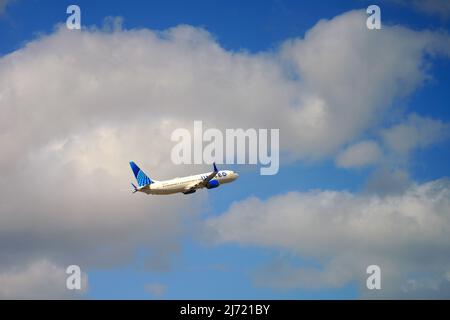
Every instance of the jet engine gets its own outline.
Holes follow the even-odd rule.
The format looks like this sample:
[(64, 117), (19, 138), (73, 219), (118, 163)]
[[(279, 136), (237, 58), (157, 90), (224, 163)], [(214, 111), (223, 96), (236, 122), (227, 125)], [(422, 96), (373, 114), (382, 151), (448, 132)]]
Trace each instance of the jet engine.
[(219, 181), (217, 180), (211, 180), (207, 183), (206, 188), (209, 189), (215, 188), (219, 187)]

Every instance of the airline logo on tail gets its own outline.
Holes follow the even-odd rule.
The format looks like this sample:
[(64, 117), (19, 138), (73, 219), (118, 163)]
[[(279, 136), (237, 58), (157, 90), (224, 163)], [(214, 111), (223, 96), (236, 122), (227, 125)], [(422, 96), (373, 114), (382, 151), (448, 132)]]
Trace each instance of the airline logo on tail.
[(131, 185), (132, 185), (134, 189), (133, 193), (137, 192), (141, 188), (153, 183), (153, 182), (137, 165), (132, 161), (130, 161), (130, 166), (133, 172), (139, 187), (138, 189), (132, 182)]

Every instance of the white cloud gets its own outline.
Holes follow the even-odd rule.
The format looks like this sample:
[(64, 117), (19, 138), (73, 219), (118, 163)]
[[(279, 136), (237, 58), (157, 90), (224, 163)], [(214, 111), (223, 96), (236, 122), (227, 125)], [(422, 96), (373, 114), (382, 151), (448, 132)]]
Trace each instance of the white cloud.
[(386, 114), (394, 99), (407, 95), (428, 77), (424, 67), (424, 53), (442, 52), (448, 55), (450, 47), (448, 37), (427, 32), (416, 33), (401, 27), (384, 27), (383, 32), (370, 32), (361, 21), (366, 17), (359, 12), (351, 12), (328, 21), (321, 21), (307, 33), (304, 39), (295, 39), (284, 44), (282, 54), (293, 66), (302, 84), (300, 97), (304, 103), (299, 103), (289, 120), (295, 128), (301, 128), (302, 134), (297, 138), (298, 142), (294, 146), (297, 153), (304, 152), (313, 157), (322, 154), (331, 152), (369, 128), (376, 127)]
[(45, 258), (58, 266), (73, 263), (94, 267), (118, 265), (131, 259), (137, 247), (147, 248), (157, 260), (148, 264), (160, 270), (161, 266), (169, 267), (170, 256), (179, 252), (179, 238), (184, 234), (183, 219), (195, 219), (205, 195), (164, 197), (146, 197), (122, 191), (132, 178), (127, 162), (134, 158), (153, 178), (162, 179), (186, 172), (187, 167), (173, 165), (169, 162), (171, 146), (170, 133), (178, 127), (191, 128), (193, 120), (201, 119), (212, 128), (280, 128), (281, 148), (294, 159), (314, 159), (329, 156), (382, 120), (392, 101), (414, 90), (427, 77), (424, 54), (448, 54), (448, 37), (438, 33), (418, 32), (399, 27), (385, 27), (382, 32), (367, 32), (364, 11), (354, 11), (320, 22), (309, 31), (304, 39), (293, 39), (283, 44), (279, 50), (254, 54), (224, 50), (206, 30), (185, 26), (180, 26), (160, 32), (114, 28), (70, 31), (62, 27), (27, 44), (21, 49), (0, 58), (0, 188), (0, 269), (7, 270), (13, 266), (30, 265)]
[(358, 167), (362, 167), (375, 164), (380, 160), (382, 156), (382, 152), (378, 144), (374, 141), (362, 141), (351, 145), (339, 153), (336, 158), (336, 163), (338, 167), (347, 168)]
[[(393, 100), (415, 89), (427, 75), (424, 67), (424, 53), (445, 52), (450, 49), (448, 37), (430, 32), (416, 32), (400, 27), (387, 27), (380, 33), (368, 31), (365, 25), (366, 14), (360, 10), (340, 15), (329, 21), (323, 20), (308, 32), (305, 38), (287, 41), (278, 52), (254, 54), (228, 52), (221, 48), (206, 31), (184, 26), (157, 33), (146, 30), (103, 32), (99, 30), (72, 32), (63, 28), (51, 35), (29, 44), (26, 48), (2, 59), (2, 101), (7, 107), (3, 109), (2, 125), (9, 134), (3, 137), (11, 153), (18, 156), (23, 148), (40, 147), (49, 139), (97, 126), (106, 121), (114, 125), (142, 117), (155, 124), (162, 119), (185, 120), (204, 119), (209, 125), (222, 128), (227, 127), (281, 128), (282, 149), (299, 158), (315, 158), (329, 155), (381, 120)], [(18, 123), (8, 120), (26, 113), (32, 121), (20, 126), (20, 135)], [(49, 127), (47, 115), (59, 120)], [(17, 137), (15, 143), (8, 142), (11, 135)]]
[(407, 171), (399, 169), (395, 169), (384, 166), (376, 169), (368, 178), (365, 185), (364, 191), (370, 194), (387, 195), (396, 195), (404, 193), (413, 183), (409, 174)]
[(67, 299), (80, 298), (88, 291), (87, 275), (82, 272), (81, 283), (81, 290), (68, 290), (66, 287), (66, 280), (68, 276), (65, 272), (65, 268), (54, 264), (46, 260), (38, 260), (25, 267), (16, 267), (4, 272), (0, 273), (0, 299)]
[[(382, 197), (375, 195), (360, 195), (344, 192), (327, 191), (293, 192), (273, 197), (265, 201), (252, 198), (233, 204), (230, 209), (219, 217), (211, 218), (207, 223), (208, 239), (217, 243), (231, 242), (248, 245), (274, 247), (290, 251), (303, 259), (318, 261), (320, 267), (294, 267), (282, 264), (274, 270), (270, 268), (261, 274), (256, 275), (257, 284), (280, 288), (305, 287), (340, 287), (355, 280), (359, 283), (361, 294), (369, 296), (400, 297), (411, 292), (404, 292), (404, 286), (412, 279), (433, 283), (438, 287), (446, 281), (445, 276), (450, 269), (450, 258), (447, 253), (450, 249), (450, 182), (446, 180), (437, 180), (420, 185), (413, 185), (401, 194)], [(376, 264), (382, 268), (383, 290), (377, 293), (369, 292), (365, 289), (366, 266)]]
[[(337, 167), (346, 168), (357, 168), (372, 165), (378, 165), (379, 167), (375, 173), (369, 178), (368, 185), (368, 189), (378, 193), (388, 194), (390, 189), (393, 193), (402, 190), (411, 183), (408, 174), (405, 170), (410, 160), (413, 151), (421, 149), (437, 144), (446, 140), (450, 137), (450, 124), (437, 119), (428, 118), (412, 113), (397, 123), (385, 129), (380, 129), (377, 133), (377, 138), (381, 141), (369, 140), (365, 140), (352, 144), (341, 151), (336, 155), (335, 162)], [(379, 146), (383, 144), (383, 149)]]
[(442, 141), (450, 136), (450, 125), (439, 120), (419, 116), (415, 114), (411, 114), (404, 121), (389, 128), (381, 131), (381, 135), (386, 145), (393, 151), (402, 155), (408, 155), (413, 150), (417, 148), (423, 148), (438, 142)]

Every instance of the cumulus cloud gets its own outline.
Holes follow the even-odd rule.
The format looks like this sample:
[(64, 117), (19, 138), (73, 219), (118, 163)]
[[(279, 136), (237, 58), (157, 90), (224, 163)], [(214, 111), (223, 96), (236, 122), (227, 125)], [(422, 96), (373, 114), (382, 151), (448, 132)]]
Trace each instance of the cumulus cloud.
[(348, 168), (357, 167), (362, 167), (375, 164), (380, 160), (382, 156), (382, 152), (378, 144), (374, 141), (362, 141), (351, 145), (344, 150), (339, 153), (336, 158), (336, 163), (338, 167)]
[(404, 121), (389, 128), (381, 131), (381, 135), (386, 145), (393, 151), (398, 154), (407, 155), (413, 150), (417, 148), (423, 148), (442, 141), (450, 136), (450, 125), (442, 121), (424, 117), (414, 114), (410, 114)]
[(367, 184), (367, 190), (385, 194), (392, 192), (403, 191), (411, 182), (409, 176), (406, 170), (413, 152), (422, 149), (438, 144), (447, 140), (450, 136), (450, 124), (441, 120), (425, 117), (412, 113), (393, 125), (375, 133), (375, 137), (379, 141), (371, 140), (365, 140), (351, 144), (337, 154), (335, 160), (336, 167), (347, 168), (358, 168), (376, 164), (378, 167), (374, 173), (369, 177)]
[(304, 37), (287, 41), (276, 51), (255, 53), (227, 51), (205, 30), (188, 26), (179, 26), (164, 31), (87, 28), (81, 31), (68, 30), (63, 27), (26, 44), (23, 48), (0, 58), (0, 195), (0, 274), (6, 274), (12, 266), (31, 264), (44, 258), (59, 266), (74, 262), (91, 267), (111, 266), (127, 262), (139, 246), (157, 253), (152, 255), (159, 261), (148, 263), (161, 269), (179, 249), (179, 239), (183, 233), (183, 220), (194, 218), (205, 196), (146, 197), (122, 191), (132, 178), (127, 162), (134, 158), (153, 178), (162, 179), (186, 172), (187, 167), (170, 164), (171, 132), (178, 127), (191, 128), (193, 120), (202, 119), (208, 127), (227, 128), (280, 128), (281, 149), (293, 159), (315, 159), (329, 156), (381, 121), (394, 100), (411, 92), (428, 76), (425, 67), (428, 57), (449, 52), (449, 37), (438, 33), (412, 31), (401, 27), (385, 27), (382, 32), (369, 32), (365, 26), (366, 14), (362, 11), (353, 11), (329, 20), (320, 21)]
[[(360, 286), (360, 291), (363, 296), (401, 297), (411, 294), (428, 297), (427, 291), (420, 291), (419, 287), (433, 289), (437, 296), (449, 294), (446, 290), (448, 280), (446, 276), (450, 269), (450, 259), (447, 253), (450, 248), (450, 181), (443, 179), (419, 185), (413, 185), (401, 194), (385, 196), (365, 194), (361, 195), (344, 192), (329, 191), (293, 192), (273, 197), (265, 201), (252, 198), (236, 203), (226, 212), (220, 216), (207, 221), (206, 228), (210, 240), (219, 243), (231, 242), (249, 245), (279, 248), (292, 252), (303, 259), (312, 259), (316, 262), (315, 266), (294, 267), (290, 264), (283, 263), (255, 275), (257, 284), (279, 288), (306, 287), (340, 287), (355, 280)], [(379, 265), (382, 270), (383, 287), (381, 291), (374, 293), (365, 289), (366, 267), (373, 264)], [(421, 286), (407, 286), (412, 281), (420, 282)], [(442, 285), (443, 291), (439, 291)]]
[(364, 191), (370, 194), (387, 195), (396, 195), (401, 194), (407, 190), (413, 183), (413, 182), (408, 172), (404, 170), (381, 166), (371, 173), (367, 180), (365, 184)]
[(66, 273), (66, 268), (56, 265), (46, 260), (37, 260), (25, 267), (21, 266), (12, 268), (9, 270), (0, 274), (0, 299), (66, 299), (81, 298), (87, 291), (87, 275), (82, 273), (80, 290), (68, 290), (66, 286), (66, 280), (68, 276)]
[[(328, 153), (369, 128), (376, 127), (386, 113), (395, 98), (399, 98), (413, 91), (428, 76), (425, 67), (424, 53), (434, 54), (438, 52), (448, 55), (450, 47), (448, 37), (427, 32), (416, 33), (401, 27), (387, 27), (381, 32), (371, 32), (361, 23), (362, 15), (357, 11), (326, 21), (321, 21), (305, 35), (305, 39), (297, 39), (284, 43), (283, 55), (293, 66), (301, 80), (303, 93), (302, 98), (307, 99), (309, 103), (299, 104), (295, 114), (290, 117), (290, 123), (294, 122), (296, 128), (301, 128), (302, 132), (295, 147), (297, 152), (305, 152), (311, 156)], [(311, 140), (317, 142), (314, 146), (310, 145)]]
[[(204, 30), (183, 26), (158, 33), (147, 30), (105, 32), (99, 31), (71, 32), (63, 28), (49, 36), (28, 44), (26, 48), (2, 59), (4, 79), (9, 81), (2, 91), (2, 102), (7, 106), (3, 126), (7, 129), (16, 124), (9, 121), (15, 114), (27, 112), (33, 122), (22, 126), (18, 142), (9, 147), (18, 153), (21, 147), (40, 146), (39, 141), (54, 138), (54, 131), (69, 132), (106, 121), (126, 121), (135, 117), (151, 117), (154, 123), (161, 118), (178, 119), (202, 119), (215, 127), (231, 127), (282, 128), (282, 149), (293, 154), (298, 158), (319, 157), (328, 155), (369, 127), (376, 125), (393, 100), (411, 91), (419, 85), (427, 75), (424, 66), (424, 54), (440, 52), (447, 55), (449, 39), (443, 35), (426, 32), (416, 32), (400, 27), (387, 27), (381, 32), (369, 32), (365, 26), (365, 12), (355, 11), (319, 23), (306, 34), (305, 38), (287, 41), (278, 52), (254, 54), (227, 52)], [(45, 114), (51, 114), (60, 120), (49, 127)], [(41, 130), (31, 141), (25, 141), (38, 126)], [(41, 81), (44, 74), (50, 83)], [(220, 110), (220, 122), (215, 118)], [(15, 105), (11, 99), (17, 99)]]

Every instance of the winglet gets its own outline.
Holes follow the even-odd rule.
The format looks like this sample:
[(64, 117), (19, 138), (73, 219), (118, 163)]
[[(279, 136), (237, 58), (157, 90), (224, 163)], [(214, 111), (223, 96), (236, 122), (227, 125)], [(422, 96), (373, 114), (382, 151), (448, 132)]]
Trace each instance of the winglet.
[(139, 190), (137, 188), (132, 182), (131, 184), (134, 189), (132, 192), (135, 193)]
[(217, 174), (218, 170), (216, 166), (215, 162), (213, 162), (214, 172), (216, 172)]

